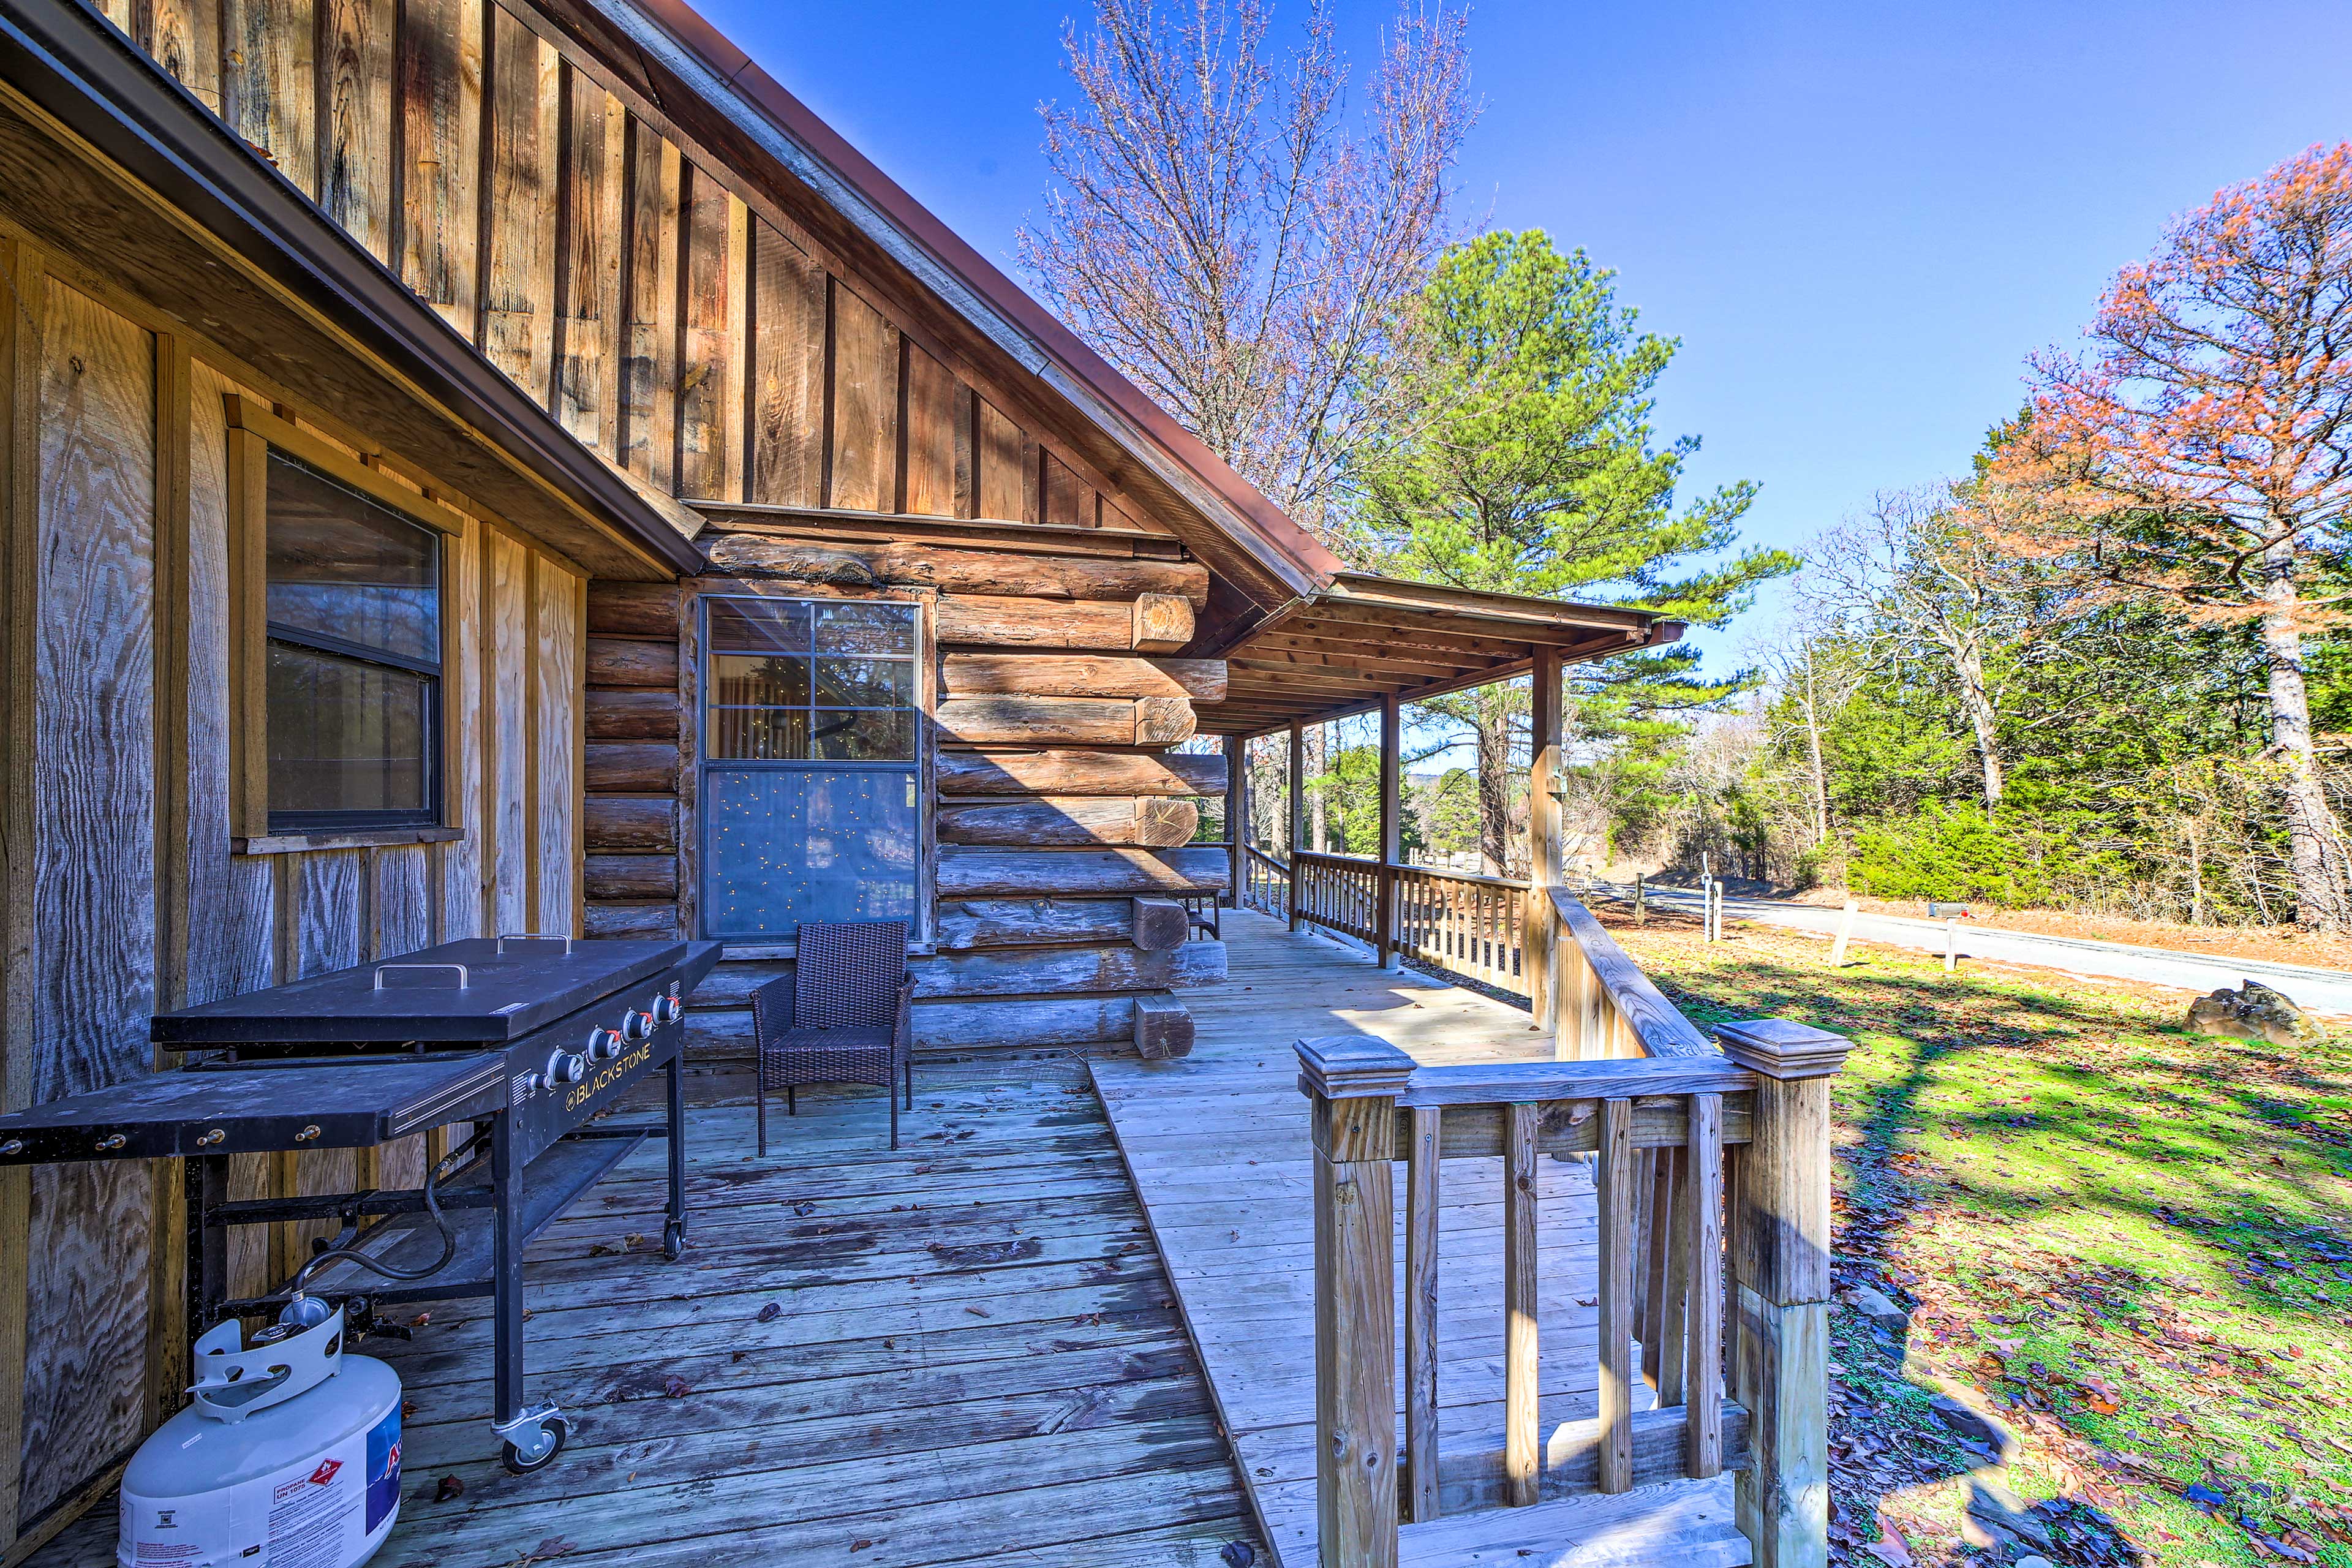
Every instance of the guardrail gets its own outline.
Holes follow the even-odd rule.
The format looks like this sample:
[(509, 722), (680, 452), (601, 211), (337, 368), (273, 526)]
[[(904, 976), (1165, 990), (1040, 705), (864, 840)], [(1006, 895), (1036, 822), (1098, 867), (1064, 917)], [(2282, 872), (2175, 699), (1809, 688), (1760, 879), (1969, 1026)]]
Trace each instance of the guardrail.
[(1249, 845), (1244, 856), (1242, 884), (1239, 896), (1244, 906), (1277, 919), (1289, 918), (1291, 874), (1289, 865), (1280, 858)]
[[(1721, 1026), (1721, 1047), (1683, 1017), (1577, 900), (1554, 890), (1553, 994), (1560, 999), (1557, 1061), (1429, 1067), (1368, 1036), (1297, 1042), (1317, 1153), (1315, 1193), (1319, 1557), (1326, 1568), (1386, 1568), (1395, 1563), (1401, 1521), (1738, 1469), (1738, 1521), (1762, 1568), (1826, 1563), (1826, 1368), (1829, 1225), (1829, 1085), (1847, 1050), (1843, 1037), (1780, 1020)], [(1504, 1160), (1505, 1400), (1503, 1431), (1447, 1440), (1438, 1403), (1439, 1196), (1444, 1161), (1468, 1156)], [(1597, 1201), (1598, 1414), (1545, 1434), (1538, 1424), (1538, 1160), (1545, 1154), (1593, 1157)], [(1401, 1456), (1393, 1162), (1406, 1161)], [(1652, 1408), (1638, 1411), (1637, 1382), (1655, 1391)]]

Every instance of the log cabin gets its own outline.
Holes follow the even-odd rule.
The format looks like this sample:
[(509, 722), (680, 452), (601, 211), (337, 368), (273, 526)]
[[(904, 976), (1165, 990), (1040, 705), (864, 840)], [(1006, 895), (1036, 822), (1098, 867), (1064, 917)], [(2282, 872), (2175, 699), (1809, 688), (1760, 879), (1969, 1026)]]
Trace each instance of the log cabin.
[[(484, 1447), (461, 1309), (389, 1353), (413, 1389), (405, 1513), (383, 1561), (965, 1561), (1189, 1562), (1232, 1542), (1286, 1565), (1444, 1562), (1522, 1542), (1697, 1563), (1825, 1561), (1826, 1086), (1840, 1042), (1784, 1024), (1695, 1030), (1559, 887), (1556, 767), (1562, 667), (1677, 637), (1650, 613), (1393, 582), (1347, 569), (679, 0), (18, 0), (0, 23), (0, 1112), (177, 1068), (150, 1017), (468, 938), (525, 933), (723, 943), (686, 1017), (698, 1205), (718, 1214), (677, 1277), (586, 1215), (536, 1244), (582, 1265), (533, 1300), (543, 1321), (626, 1321), (575, 1360), (532, 1344), (604, 1423), (544, 1476), (500, 1477)], [(191, 1351), (179, 1160), (0, 1164), (0, 1563), (110, 1561), (110, 1495), (131, 1449), (184, 1402)], [(923, 1159), (883, 1163), (869, 1100), (817, 1097), (772, 1167), (748, 1153), (751, 991), (792, 972), (803, 920), (907, 920)], [(1523, 676), (1538, 692), (1529, 879), (1458, 878), (1398, 863), (1400, 704)], [(1296, 847), (1302, 726), (1371, 710), (1383, 721), (1382, 853), (1359, 860)], [(446, 1146), (441, 1131), (370, 1147), (233, 1157), (229, 1195), (253, 1201), (412, 1187)], [(253, 1227), (226, 1266), (257, 1295), (335, 1228), (319, 1218)], [(1287, 733), (1290, 825), (1247, 822), (1241, 742)], [(946, 1389), (885, 1353), (992, 1336)], [(644, 1378), (683, 1411), (704, 1376), (739, 1379), (700, 1418), (645, 1425)], [(742, 1320), (782, 1326), (769, 1381), (741, 1375)], [(563, 1498), (605, 1498), (593, 1521), (524, 1522)], [(844, 1285), (839, 1227), (887, 1261)]]

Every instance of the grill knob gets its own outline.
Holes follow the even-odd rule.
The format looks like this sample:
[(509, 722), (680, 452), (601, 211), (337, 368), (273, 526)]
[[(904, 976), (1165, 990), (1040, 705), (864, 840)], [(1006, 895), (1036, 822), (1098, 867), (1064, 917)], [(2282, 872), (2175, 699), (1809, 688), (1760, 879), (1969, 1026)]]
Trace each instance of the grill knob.
[(551, 1056), (546, 1070), (546, 1079), (551, 1086), (574, 1085), (583, 1081), (586, 1076), (587, 1059), (581, 1055), (559, 1050)]
[(656, 1020), (653, 1013), (632, 1010), (623, 1016), (620, 1034), (628, 1041), (641, 1041), (650, 1038)]
[(619, 1034), (600, 1026), (592, 1029), (585, 1050), (586, 1058), (593, 1062), (609, 1061), (616, 1058), (622, 1054), (623, 1043)]
[(684, 1009), (681, 999), (674, 994), (663, 994), (656, 998), (652, 1008), (654, 1019), (656, 1025), (667, 1025), (674, 1023), (682, 1016)]

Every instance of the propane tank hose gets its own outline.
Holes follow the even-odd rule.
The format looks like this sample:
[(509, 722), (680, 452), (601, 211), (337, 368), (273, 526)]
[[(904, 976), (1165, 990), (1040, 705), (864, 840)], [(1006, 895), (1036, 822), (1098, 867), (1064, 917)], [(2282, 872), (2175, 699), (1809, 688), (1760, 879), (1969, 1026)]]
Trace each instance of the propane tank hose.
[(390, 1265), (352, 1247), (335, 1247), (317, 1253), (301, 1267), (292, 1281), (289, 1291), (297, 1302), (303, 1298), (305, 1284), (313, 1271), (334, 1260), (349, 1261), (383, 1277), (396, 1280), (413, 1280), (425, 1278), (446, 1267), (455, 1256), (457, 1243), (454, 1229), (443, 1215), (437, 1197), (437, 1184), (442, 1176), (470, 1157), (478, 1136), (470, 1138), (428, 1171), (423, 1189), (424, 1206), (440, 1234), (442, 1248), (439, 1258), (423, 1268), (404, 1268)]

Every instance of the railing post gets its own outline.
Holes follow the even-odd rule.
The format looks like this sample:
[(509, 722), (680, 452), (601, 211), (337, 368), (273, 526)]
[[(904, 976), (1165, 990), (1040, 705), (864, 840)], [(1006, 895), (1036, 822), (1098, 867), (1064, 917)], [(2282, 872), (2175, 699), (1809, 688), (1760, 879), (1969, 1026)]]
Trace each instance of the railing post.
[(1738, 1154), (1730, 1221), (1735, 1323), (1733, 1363), (1735, 1396), (1749, 1414), (1752, 1467), (1738, 1477), (1737, 1521), (1751, 1542), (1756, 1568), (1820, 1568), (1827, 1563), (1829, 1485), (1826, 1451), (1831, 1219), (1831, 1080), (1841, 1069), (1849, 1047), (1844, 1037), (1784, 1020), (1719, 1025), (1715, 1032), (1729, 1058), (1758, 1074), (1751, 1140)]
[(1382, 695), (1381, 710), (1379, 816), (1380, 837), (1380, 868), (1375, 879), (1376, 960), (1382, 968), (1390, 967), (1396, 952), (1396, 884), (1392, 868), (1401, 858), (1402, 810), (1400, 789), (1401, 760), (1401, 706), (1394, 693)]
[(1301, 853), (1307, 847), (1305, 842), (1307, 814), (1304, 795), (1304, 726), (1295, 720), (1289, 725), (1287, 767), (1289, 811), (1289, 879), (1287, 907), (1289, 929), (1295, 932), (1301, 929), (1300, 879), (1302, 873)]
[(1406, 1053), (1368, 1036), (1297, 1040), (1301, 1090), (1310, 1098), (1315, 1150), (1315, 1314), (1318, 1554), (1320, 1568), (1394, 1568), (1398, 1552), (1399, 1490), (1395, 1460), (1397, 1433), (1395, 1248), (1392, 1163), (1397, 1155), (1397, 1100), (1415, 1065)]
[(1247, 738), (1230, 734), (1223, 742), (1226, 750), (1227, 791), (1225, 811), (1227, 837), (1230, 843), (1231, 872), (1226, 904), (1237, 910), (1246, 905), (1248, 794), (1246, 770)]
[(1551, 1025), (1556, 1017), (1558, 970), (1554, 956), (1559, 925), (1549, 893), (1560, 880), (1561, 841), (1559, 803), (1553, 792), (1559, 773), (1562, 696), (1562, 658), (1558, 647), (1538, 648), (1531, 674), (1531, 757), (1528, 801), (1529, 869), (1521, 934), (1522, 963), (1533, 1016), (1538, 1026)]

